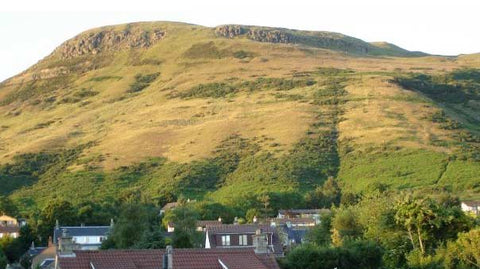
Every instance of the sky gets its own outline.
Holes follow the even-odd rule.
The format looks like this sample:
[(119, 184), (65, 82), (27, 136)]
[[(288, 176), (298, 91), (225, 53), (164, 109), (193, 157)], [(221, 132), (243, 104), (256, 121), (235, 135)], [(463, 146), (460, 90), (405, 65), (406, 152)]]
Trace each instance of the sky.
[(192, 23), (211, 27), (223, 24), (243, 24), (282, 27), (295, 29), (339, 32), (368, 41), (387, 41), (409, 50), (422, 51), (433, 54), (452, 55), (475, 53), (480, 52), (480, 37), (478, 33), (480, 4), (480, 0), (295, 0), (286, 1), (254, 0), (175, 0), (119, 0), (115, 1), (89, 0), (74, 1), (62, 0), (5, 0), (0, 6), (0, 81), (19, 73), (49, 54), (64, 41), (88, 29), (101, 26), (139, 21), (176, 21)]

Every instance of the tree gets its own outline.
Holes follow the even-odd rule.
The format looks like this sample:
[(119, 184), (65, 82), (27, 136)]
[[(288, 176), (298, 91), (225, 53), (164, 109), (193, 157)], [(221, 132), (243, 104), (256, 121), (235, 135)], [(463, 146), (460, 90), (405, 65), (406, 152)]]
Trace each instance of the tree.
[(449, 199), (446, 200), (442, 199), (442, 204), (430, 198), (414, 198), (410, 195), (407, 195), (395, 205), (396, 212), (395, 217), (396, 223), (400, 225), (406, 230), (413, 248), (419, 248), (421, 254), (425, 254), (426, 251), (434, 248), (450, 239), (456, 239), (457, 233), (468, 231), (473, 224), (473, 220), (471, 219), (462, 212), (458, 204)]
[(252, 223), (255, 216), (256, 217), (258, 218), (260, 215), (261, 214), (259, 210), (255, 208), (252, 208), (248, 209), (245, 215), (246, 220), (248, 223)]
[(11, 216), (17, 216), (18, 214), (18, 210), (16, 206), (11, 200), (11, 199), (5, 196), (1, 195), (0, 196), (0, 216), (2, 213)]
[(53, 230), (57, 221), (62, 225), (77, 225), (77, 211), (71, 203), (67, 201), (63, 200), (53, 200), (44, 207), (40, 214), (38, 224), (37, 232), (40, 237), (42, 242), (46, 243), (47, 238), (53, 234)]
[(340, 204), (342, 193), (337, 181), (333, 177), (329, 177), (321, 187), (318, 187), (314, 190), (308, 193), (305, 197), (306, 202), (308, 207), (313, 208), (329, 208), (334, 205), (337, 206)]
[(466, 233), (460, 233), (458, 239), (455, 244), (455, 250), (451, 252), (453, 252), (463, 264), (476, 268), (480, 268), (480, 228), (476, 228)]
[(362, 232), (362, 228), (358, 221), (357, 217), (353, 208), (351, 207), (346, 208), (342, 207), (336, 211), (332, 221), (332, 243), (336, 246), (340, 246), (347, 241), (355, 239), (361, 236)]
[(202, 243), (198, 233), (196, 231), (196, 223), (199, 218), (198, 213), (193, 209), (187, 205), (184, 205), (167, 212), (163, 218), (162, 222), (166, 227), (169, 223), (173, 223), (175, 229), (173, 236), (173, 243), (174, 247), (181, 248), (190, 248), (200, 246)]
[(124, 205), (119, 218), (113, 227), (108, 239), (103, 245), (102, 243), (102, 248), (122, 248), (120, 249), (130, 248), (136, 244), (147, 230), (149, 227), (149, 222), (147, 210), (144, 205), (133, 203)]
[(133, 248), (138, 249), (161, 249), (165, 247), (165, 240), (161, 231), (160, 226), (154, 226), (144, 232), (140, 240), (135, 243), (133, 247)]
[(321, 221), (320, 225), (318, 225), (309, 230), (306, 236), (307, 241), (318, 246), (328, 246), (331, 244), (331, 240), (332, 218), (332, 214), (330, 213), (326, 213), (321, 215)]
[(8, 263), (7, 258), (2, 250), (0, 248), (0, 268), (6, 268), (6, 267)]
[(419, 247), (422, 254), (425, 254), (425, 240), (430, 229), (435, 226), (439, 227), (437, 212), (434, 211), (434, 205), (430, 199), (415, 199), (408, 195), (396, 204), (396, 212), (395, 219), (397, 223), (406, 229), (413, 248)]

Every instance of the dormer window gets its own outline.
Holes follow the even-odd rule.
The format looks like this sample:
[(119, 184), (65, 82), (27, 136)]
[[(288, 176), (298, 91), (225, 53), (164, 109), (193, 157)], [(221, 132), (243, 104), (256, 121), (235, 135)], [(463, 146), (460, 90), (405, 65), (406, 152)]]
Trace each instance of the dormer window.
[(248, 240), (247, 235), (239, 235), (239, 245), (242, 246), (247, 246), (248, 244)]
[(222, 238), (222, 246), (230, 246), (230, 235), (223, 235)]

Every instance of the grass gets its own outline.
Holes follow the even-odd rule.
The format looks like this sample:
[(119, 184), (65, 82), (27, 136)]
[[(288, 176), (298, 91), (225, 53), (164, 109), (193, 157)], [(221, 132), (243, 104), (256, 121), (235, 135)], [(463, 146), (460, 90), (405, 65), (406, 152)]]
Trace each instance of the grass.
[[(16, 163), (16, 156), (28, 153), (53, 152), (76, 148), (89, 142), (95, 142), (59, 168), (60, 173), (46, 177), (1, 177), (9, 184), (8, 193), (17, 200), (40, 205), (49, 199), (71, 195), (77, 200), (114, 200), (135, 190), (141, 190), (153, 197), (182, 195), (228, 202), (243, 202), (253, 193), (297, 197), (307, 189), (320, 184), (329, 175), (337, 176), (354, 190), (361, 190), (378, 181), (396, 188), (419, 187), (436, 183), (451, 186), (459, 193), (476, 189), (473, 185), (478, 168), (475, 158), (477, 141), (462, 141), (462, 130), (477, 136), (478, 114), (475, 98), (467, 101), (462, 97), (453, 103), (444, 102), (445, 93), (437, 98), (428, 92), (410, 88), (394, 82), (396, 77), (405, 78), (415, 86), (424, 75), (430, 86), (448, 84), (447, 91), (461, 89), (460, 95), (475, 97), (478, 62), (462, 57), (455, 61), (442, 57), (365, 57), (317, 48), (313, 46), (256, 42), (241, 38), (217, 38), (210, 28), (172, 23), (143, 23), (138, 26), (147, 29), (162, 28), (168, 33), (164, 39), (149, 48), (63, 60), (54, 54), (22, 74), (0, 85), (0, 121), (5, 128), (0, 129), (0, 164)], [(459, 129), (442, 128), (443, 122), (434, 122), (430, 116), (442, 109), (445, 113), (445, 120), (460, 122)], [(225, 141), (233, 135), (238, 135), (237, 146), (225, 146)], [(469, 146), (468, 156), (461, 155), (465, 145)], [(298, 201), (293, 199), (284, 205), (295, 205)], [(222, 153), (216, 151), (222, 147), (229, 148)], [(65, 69), (69, 75), (57, 76)], [(446, 164), (452, 158), (444, 173), (440, 175)], [(63, 98), (71, 98), (69, 102), (62, 103)], [(326, 147), (321, 138), (329, 140)]]

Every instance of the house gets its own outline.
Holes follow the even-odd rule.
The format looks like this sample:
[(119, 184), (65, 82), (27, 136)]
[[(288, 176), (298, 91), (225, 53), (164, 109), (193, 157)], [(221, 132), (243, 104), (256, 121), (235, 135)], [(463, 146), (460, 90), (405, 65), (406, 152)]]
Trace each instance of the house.
[(195, 200), (188, 199), (183, 201), (177, 202), (170, 202), (164, 205), (161, 209), (159, 213), (159, 215), (163, 215), (168, 211), (175, 209), (177, 207), (186, 203), (190, 203), (195, 202), (197, 201)]
[(177, 202), (171, 202), (166, 204), (161, 208), (160, 213), (160, 215), (164, 215), (167, 211), (172, 210), (178, 206), (180, 204)]
[[(222, 223), (222, 218), (217, 219), (219, 220), (200, 220), (196, 222), (196, 231), (201, 232), (205, 232), (206, 228), (206, 226), (211, 225), (223, 224)], [(167, 233), (173, 233), (175, 229), (175, 224), (172, 222), (168, 222), (167, 225)]]
[(279, 210), (277, 218), (280, 219), (304, 218), (312, 218), (319, 221), (322, 214), (328, 213), (331, 211), (328, 209), (289, 209), (287, 210)]
[(278, 226), (300, 227), (313, 227), (319, 224), (320, 219), (308, 218), (290, 218), (292, 219), (286, 218), (274, 218), (270, 220), (270, 225), (275, 227)]
[(319, 219), (307, 218), (294, 218), (290, 219), (284, 218), (282, 219), (276, 218), (270, 220), (270, 225), (273, 227), (277, 227), (277, 231), (282, 235), (279, 237), (283, 239), (283, 245), (285, 249), (289, 249), (296, 245), (306, 242), (306, 236), (309, 231), (319, 223)]
[(33, 243), (32, 246), (28, 252), (28, 253), (32, 258), (33, 256), (32, 261), (31, 268), (34, 269), (38, 268), (43, 269), (53, 269), (55, 265), (56, 247), (53, 243), (51, 236), (48, 241), (48, 246), (46, 247), (34, 247)]
[(116, 268), (129, 269), (236, 269), (240, 268), (257, 269), (280, 269), (273, 255), (269, 254), (257, 253), (252, 249), (174, 249), (167, 245), (167, 250), (120, 250), (74, 251), (69, 255), (61, 255), (57, 257), (57, 269), (112, 269)]
[(18, 221), (14, 218), (6, 215), (2, 215), (1, 217), (0, 215), (0, 238), (7, 237), (11, 237), (15, 238), (19, 237), (20, 233), (20, 227)]
[(209, 226), (222, 224), (222, 218), (219, 217), (217, 220), (203, 220), (197, 221), (196, 226), (196, 230), (200, 232), (204, 232), (206, 231), (206, 227)]
[(472, 215), (480, 216), (480, 201), (463, 201), (461, 204), (461, 208), (463, 212), (474, 214)]
[(206, 228), (206, 235), (205, 248), (210, 249), (237, 249), (248, 248), (252, 249), (257, 247), (258, 244), (265, 244), (266, 251), (279, 257), (283, 256), (283, 248), (281, 240), (275, 228), (268, 225), (250, 224), (246, 225), (230, 224), (221, 224), (217, 225), (208, 225)]
[(55, 227), (54, 231), (53, 244), (57, 245), (62, 234), (65, 233), (69, 234), (72, 238), (73, 242), (76, 244), (78, 249), (85, 250), (94, 250), (99, 249), (102, 243), (108, 236), (108, 234), (113, 226), (113, 219), (110, 226), (83, 226), (85, 225), (77, 226), (59, 226), (58, 221)]

